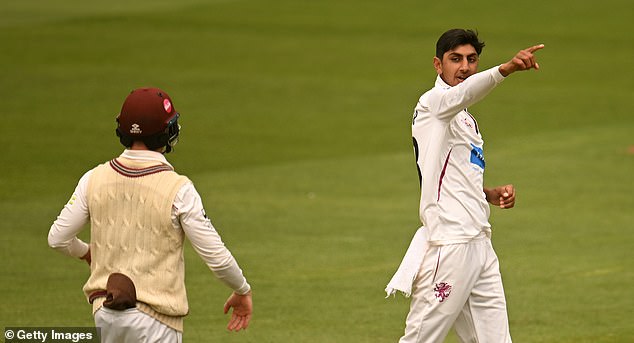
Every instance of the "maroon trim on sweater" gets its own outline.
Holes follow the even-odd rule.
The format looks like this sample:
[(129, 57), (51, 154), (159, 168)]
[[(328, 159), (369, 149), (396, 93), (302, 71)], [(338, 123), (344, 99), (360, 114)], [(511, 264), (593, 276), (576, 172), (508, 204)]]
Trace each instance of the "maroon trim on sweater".
[(124, 176), (133, 178), (145, 176), (160, 172), (167, 171), (171, 171), (174, 169), (168, 165), (162, 164), (145, 168), (139, 168), (141, 169), (127, 167), (121, 163), (116, 159), (114, 159), (109, 162), (110, 165), (115, 171)]

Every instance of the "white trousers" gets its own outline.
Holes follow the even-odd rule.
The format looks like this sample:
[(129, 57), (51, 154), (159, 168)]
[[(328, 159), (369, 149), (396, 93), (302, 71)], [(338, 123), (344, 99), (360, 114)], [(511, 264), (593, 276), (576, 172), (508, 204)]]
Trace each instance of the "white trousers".
[(101, 332), (101, 343), (144, 343), (155, 342), (182, 343), (182, 333), (174, 329), (167, 326), (159, 321), (135, 308), (119, 311), (101, 307), (94, 315), (96, 327), (100, 328)]
[(511, 343), (505, 297), (499, 267), (499, 262), (488, 237), (473, 240), (468, 243), (429, 247), (424, 256), (422, 265), (414, 282), (410, 311), (406, 320), (405, 335), (400, 339), (399, 343), (442, 343), (453, 325), (460, 341), (464, 343)]

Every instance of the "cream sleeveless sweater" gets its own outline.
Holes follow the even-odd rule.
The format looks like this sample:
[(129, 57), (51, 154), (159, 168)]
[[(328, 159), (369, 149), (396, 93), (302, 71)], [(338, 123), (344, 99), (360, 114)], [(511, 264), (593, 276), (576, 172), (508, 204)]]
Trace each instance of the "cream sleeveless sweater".
[[(183, 331), (183, 317), (189, 312), (184, 280), (185, 276), (183, 249), (184, 234), (182, 230), (175, 230), (171, 221), (172, 205), (177, 192), (189, 179), (174, 172), (170, 166), (151, 162), (141, 162), (119, 157), (94, 169), (89, 184), (87, 194), (91, 225), (91, 274), (83, 289), (87, 297), (95, 291), (105, 290), (108, 276), (114, 272), (123, 273), (132, 279), (136, 288), (138, 304), (137, 308), (178, 331)], [(97, 310), (105, 299), (100, 297), (93, 302), (93, 311)]]

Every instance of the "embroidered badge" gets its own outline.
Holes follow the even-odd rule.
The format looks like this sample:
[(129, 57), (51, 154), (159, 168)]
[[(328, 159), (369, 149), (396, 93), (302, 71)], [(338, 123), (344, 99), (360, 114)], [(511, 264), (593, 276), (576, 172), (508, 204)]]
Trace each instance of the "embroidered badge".
[(451, 285), (445, 282), (439, 282), (441, 283), (436, 283), (434, 290), (435, 297), (440, 301), (438, 302), (442, 302), (448, 298), (450, 294), (452, 289)]

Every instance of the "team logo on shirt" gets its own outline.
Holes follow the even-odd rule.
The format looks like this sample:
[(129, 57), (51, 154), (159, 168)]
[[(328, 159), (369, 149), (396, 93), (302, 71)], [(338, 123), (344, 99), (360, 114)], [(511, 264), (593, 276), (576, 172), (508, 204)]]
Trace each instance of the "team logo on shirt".
[(463, 118), (464, 123), (468, 128), (473, 129), (474, 129), (474, 127), (471, 121), (467, 118)]
[(211, 221), (207, 215), (205, 210), (203, 209), (201, 209), (201, 213), (205, 219), (204, 222), (205, 226), (211, 229), (213, 229), (213, 225), (212, 225)]
[(441, 303), (448, 298), (452, 290), (452, 286), (448, 283), (445, 282), (435, 283), (434, 294), (440, 303), (441, 301)]
[[(474, 116), (472, 115), (465, 109), (464, 111), (467, 115), (468, 113), (469, 118), (464, 118), (464, 121), (465, 125), (471, 129), (475, 129), (476, 133), (480, 134), (479, 133), (479, 131), (477, 122)], [(469, 119), (473, 120), (472, 121), (472, 123), (471, 122)], [(474, 126), (475, 124), (475, 128)]]
[(471, 143), (472, 150), (471, 151), (470, 162), (473, 164), (479, 166), (483, 171), (485, 168), (485, 160), (483, 150), (482, 148), (478, 147)]

